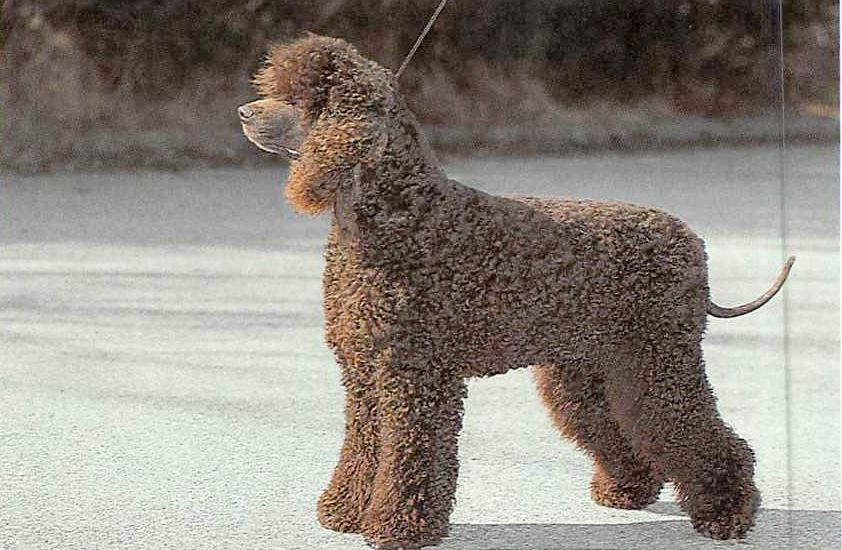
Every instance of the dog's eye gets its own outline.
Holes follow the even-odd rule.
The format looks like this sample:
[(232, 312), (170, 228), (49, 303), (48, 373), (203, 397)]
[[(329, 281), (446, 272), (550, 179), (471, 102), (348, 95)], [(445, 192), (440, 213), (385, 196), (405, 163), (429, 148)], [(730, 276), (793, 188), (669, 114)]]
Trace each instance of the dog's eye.
[(289, 98), (288, 100), (287, 98), (287, 103), (293, 106), (298, 105), (299, 101), (300, 101), (299, 98)]

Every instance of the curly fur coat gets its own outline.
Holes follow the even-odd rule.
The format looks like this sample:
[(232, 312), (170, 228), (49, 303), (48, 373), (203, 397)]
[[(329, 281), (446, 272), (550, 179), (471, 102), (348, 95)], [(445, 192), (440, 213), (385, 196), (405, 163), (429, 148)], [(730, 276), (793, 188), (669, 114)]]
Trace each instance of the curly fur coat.
[(310, 35), (294, 43), (274, 47), (255, 81), (262, 99), (240, 108), (245, 133), (261, 147), (293, 158), (285, 195), (296, 209), (308, 213), (331, 212), (332, 226), (325, 251), (324, 298), (327, 342), (335, 353), (346, 391), (346, 436), (333, 477), (318, 504), (319, 519), (327, 528), (359, 533), (382, 548), (409, 548), (438, 543), (447, 532), (457, 479), (457, 438), (461, 425), (466, 379), (534, 365), (538, 389), (556, 426), (594, 459), (592, 498), (608, 507), (641, 508), (655, 500), (665, 479), (675, 481), (679, 500), (699, 532), (717, 538), (743, 537), (751, 526), (761, 498), (753, 482), (754, 458), (750, 447), (721, 420), (703, 366), (701, 341), (710, 304), (704, 244), (683, 222), (660, 210), (624, 203), (492, 196), (446, 178), (419, 125), (401, 97), (394, 76), (341, 40)]

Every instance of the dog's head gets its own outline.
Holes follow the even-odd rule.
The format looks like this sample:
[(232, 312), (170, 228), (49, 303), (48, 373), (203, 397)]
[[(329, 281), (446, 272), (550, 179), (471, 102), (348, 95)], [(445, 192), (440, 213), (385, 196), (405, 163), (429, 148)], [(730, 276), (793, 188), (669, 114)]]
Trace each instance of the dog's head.
[(239, 106), (238, 111), (244, 134), (262, 150), (285, 156), (292, 161), (285, 193), (291, 204), (298, 210), (317, 214), (329, 207), (336, 191), (343, 180), (350, 177), (356, 165), (371, 165), (377, 162), (388, 141), (387, 123), (395, 108), (396, 88), (394, 77), (391, 72), (363, 57), (348, 43), (340, 39), (310, 34), (294, 42), (271, 47), (263, 66), (254, 77), (253, 82), (261, 99)]

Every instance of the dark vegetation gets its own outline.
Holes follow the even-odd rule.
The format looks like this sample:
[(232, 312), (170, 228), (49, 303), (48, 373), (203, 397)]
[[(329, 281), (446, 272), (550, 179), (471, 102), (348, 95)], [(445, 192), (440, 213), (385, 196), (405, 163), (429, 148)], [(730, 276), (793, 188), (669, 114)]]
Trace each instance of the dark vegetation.
[[(490, 147), (507, 151), (554, 151), (584, 148), (672, 145), (684, 142), (774, 138), (780, 94), (778, 0), (488, 0), (469, 2), (451, 0), (400, 82), (406, 97), (440, 147), (470, 150)], [(233, 108), (253, 95), (247, 82), (269, 42), (299, 36), (303, 30), (347, 38), (366, 55), (395, 70), (436, 5), (436, 0), (335, 0), (322, 2), (187, 0), (179, 2), (160, 0), (5, 0), (2, 9), (3, 140), (0, 161), (16, 169), (142, 165), (183, 166), (198, 162), (252, 162), (261, 157), (240, 136)], [(832, 0), (795, 0), (783, 2), (785, 98), (788, 114), (836, 124), (838, 96), (838, 59), (837, 4)], [(760, 121), (761, 132), (746, 130), (745, 120)]]

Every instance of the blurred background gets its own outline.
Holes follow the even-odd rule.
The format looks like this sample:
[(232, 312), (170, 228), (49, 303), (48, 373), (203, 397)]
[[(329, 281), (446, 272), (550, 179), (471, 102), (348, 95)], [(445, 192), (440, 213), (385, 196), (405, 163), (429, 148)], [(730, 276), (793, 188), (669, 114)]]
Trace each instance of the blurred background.
[[(782, 3), (763, 0), (484, 0), (450, 2), (401, 80), (401, 88), (440, 151), (547, 152), (664, 147), (679, 145), (775, 141), (779, 136), (778, 117), (782, 69), (790, 141), (836, 139), (838, 115), (838, 30), (835, 0), (791, 0)], [(395, 70), (438, 3), (434, 0), (332, 0), (323, 2), (187, 0), (5, 0), (2, 9), (2, 95), (3, 135), (1, 163), (17, 170), (143, 166), (166, 167), (253, 163), (264, 157), (242, 138), (233, 108), (253, 96), (248, 82), (270, 42), (295, 38), (305, 30), (345, 38), (370, 57)]]

